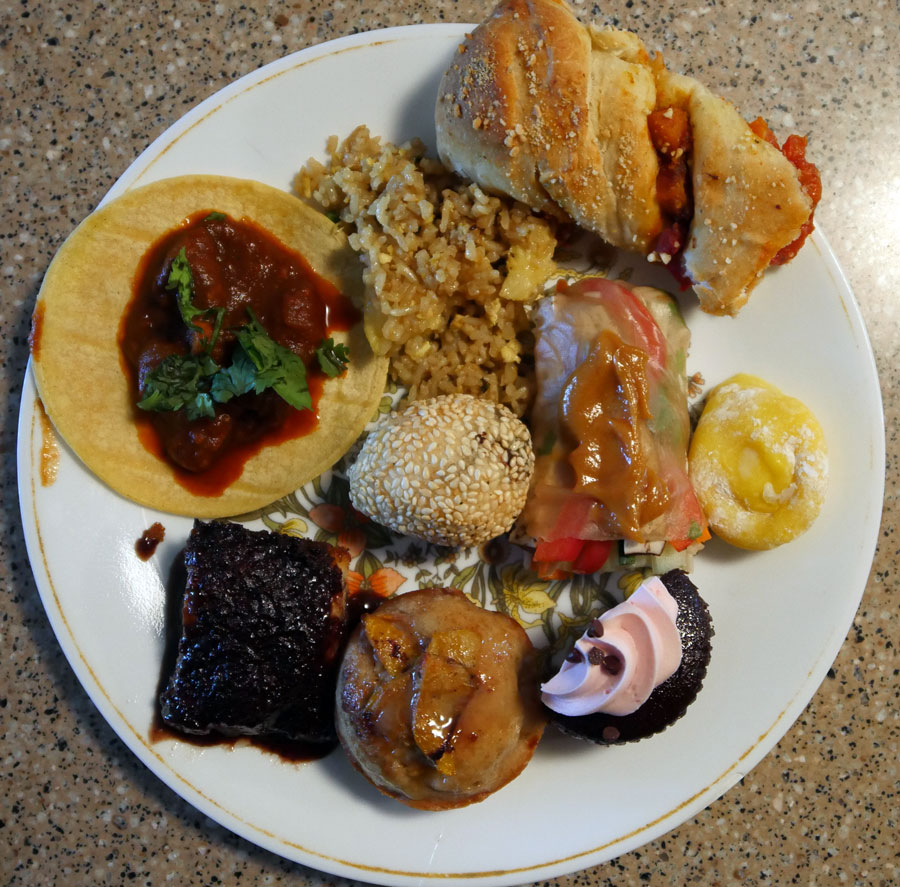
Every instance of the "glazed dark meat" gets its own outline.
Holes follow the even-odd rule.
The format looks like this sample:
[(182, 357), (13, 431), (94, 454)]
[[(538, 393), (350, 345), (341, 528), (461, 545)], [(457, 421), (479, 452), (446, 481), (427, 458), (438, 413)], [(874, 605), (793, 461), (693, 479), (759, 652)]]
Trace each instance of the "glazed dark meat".
[(183, 625), (174, 671), (160, 697), (160, 714), (166, 726), (189, 734), (264, 735), (316, 745), (335, 744), (333, 705), (337, 666), (346, 632), (345, 552), (326, 544), (274, 533), (250, 531), (235, 523), (195, 521), (185, 552), (186, 584), (182, 616)]

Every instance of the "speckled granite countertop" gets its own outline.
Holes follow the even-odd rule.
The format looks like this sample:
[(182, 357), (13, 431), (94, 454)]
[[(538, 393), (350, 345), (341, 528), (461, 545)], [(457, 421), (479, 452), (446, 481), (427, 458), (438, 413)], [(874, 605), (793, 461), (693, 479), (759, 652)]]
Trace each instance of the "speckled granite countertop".
[[(476, 2), (310, 2), (275, 4), (75, 2), (22, 0), (0, 6), (0, 182), (3, 210), (0, 234), (0, 331), (3, 479), (0, 584), (2, 591), (0, 711), (0, 883), (20, 885), (162, 884), (319, 884), (322, 876), (247, 844), (195, 811), (146, 771), (99, 716), (69, 669), (44, 615), (25, 554), (16, 494), (15, 442), (20, 386), (26, 366), (29, 316), (43, 275), (55, 250), (145, 146), (196, 103), (238, 76), (305, 46), (357, 31), (416, 22), (481, 20), (489, 6)], [(742, 782), (692, 820), (664, 837), (605, 866), (560, 880), (572, 884), (891, 884), (900, 883), (897, 666), (893, 644), (900, 632), (897, 592), (898, 386), (900, 331), (898, 326), (900, 145), (900, 11), (897, 4), (870, 0), (838, 5), (828, 2), (716, 4), (628, 2), (576, 6), (581, 17), (636, 30), (652, 49), (663, 49), (672, 68), (694, 74), (737, 103), (748, 118), (765, 112), (776, 130), (810, 133), (812, 155), (822, 171), (825, 193), (817, 217), (856, 292), (872, 340), (882, 383), (887, 429), (887, 493), (876, 559), (857, 617), (829, 676), (786, 737)]]

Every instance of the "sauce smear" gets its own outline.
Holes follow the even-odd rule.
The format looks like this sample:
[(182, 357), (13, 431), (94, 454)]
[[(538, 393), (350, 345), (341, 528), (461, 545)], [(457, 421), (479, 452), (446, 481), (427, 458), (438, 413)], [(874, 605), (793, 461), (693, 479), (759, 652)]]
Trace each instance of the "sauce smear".
[(335, 746), (321, 745), (317, 746), (310, 743), (273, 736), (240, 735), (230, 736), (214, 733), (198, 735), (179, 732), (167, 727), (157, 713), (148, 731), (148, 739), (153, 744), (172, 740), (190, 744), (198, 748), (223, 747), (234, 749), (241, 746), (251, 746), (280, 758), (287, 763), (299, 764), (318, 760), (329, 754)]
[(43, 301), (38, 300), (33, 311), (31, 328), (28, 339), (30, 351), (33, 359), (38, 360), (40, 356), (40, 349), (45, 309)]
[(135, 549), (137, 554), (140, 559), (146, 561), (155, 553), (157, 547), (165, 539), (165, 527), (159, 522), (155, 522), (146, 530), (145, 530), (135, 544)]
[(36, 398), (36, 412), (39, 418), (41, 433), (40, 470), (41, 486), (48, 487), (54, 483), (58, 475), (60, 454), (59, 447), (53, 426), (47, 415), (41, 400)]

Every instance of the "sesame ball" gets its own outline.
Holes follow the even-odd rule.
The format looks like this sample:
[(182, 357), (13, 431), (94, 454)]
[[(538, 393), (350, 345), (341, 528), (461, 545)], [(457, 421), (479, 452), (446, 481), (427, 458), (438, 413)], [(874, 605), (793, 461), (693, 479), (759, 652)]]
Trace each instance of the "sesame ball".
[(450, 546), (471, 546), (488, 541), (509, 530), (524, 505), (534, 467), (534, 455), (528, 428), (505, 406), (464, 394), (451, 394), (411, 403), (406, 408), (381, 419), (365, 441), (358, 457), (348, 472), (351, 502), (357, 510), (399, 533), (416, 536), (433, 543)]

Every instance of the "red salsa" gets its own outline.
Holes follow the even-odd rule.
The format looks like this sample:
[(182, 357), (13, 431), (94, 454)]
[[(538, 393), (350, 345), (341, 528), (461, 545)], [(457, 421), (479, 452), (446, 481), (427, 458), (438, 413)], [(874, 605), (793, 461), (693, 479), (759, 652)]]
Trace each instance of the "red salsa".
[[(184, 408), (134, 409), (143, 445), (172, 463), (181, 484), (203, 495), (217, 495), (241, 474), (245, 461), (262, 447), (311, 432), (316, 426), (316, 404), (325, 379), (315, 352), (337, 330), (349, 330), (361, 317), (348, 298), (314, 272), (305, 259), (256, 224), (209, 210), (196, 213), (155, 242), (143, 257), (135, 277), (133, 296), (121, 320), (119, 339), (124, 365), (132, 381), (135, 403), (146, 402), (164, 360), (198, 361), (201, 366), (225, 370), (235, 364), (242, 329), (257, 321), (265, 336), (301, 359), (304, 366), (310, 409), (295, 409), (273, 388), (236, 394), (223, 403), (207, 398), (207, 411), (199, 416)], [(184, 316), (185, 295), (174, 282), (173, 265), (183, 270), (185, 260), (189, 271), (189, 317)], [(203, 379), (208, 391), (210, 375)]]

